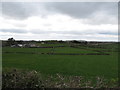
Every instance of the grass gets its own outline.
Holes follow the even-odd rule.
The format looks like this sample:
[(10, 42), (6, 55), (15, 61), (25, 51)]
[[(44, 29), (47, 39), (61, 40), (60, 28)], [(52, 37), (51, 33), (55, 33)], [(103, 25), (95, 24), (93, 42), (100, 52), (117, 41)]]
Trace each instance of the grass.
[[(118, 52), (114, 52), (115, 48), (117, 48), (117, 46), (114, 46), (113, 49), (106, 49), (108, 50), (112, 50), (109, 52), (104, 52), (103, 49), (98, 48), (94, 48), (83, 46), (75, 48), (67, 46), (66, 47), (52, 48), (16, 48), (4, 47), (3, 49), (2, 60), (3, 72), (8, 72), (4, 70), (6, 69), (4, 68), (13, 68), (25, 70), (31, 71), (36, 70), (36, 71), (41, 73), (45, 78), (46, 80), (46, 76), (51, 76), (54, 78), (55, 75), (58, 74), (62, 75), (63, 77), (66, 76), (68, 77), (72, 76), (72, 77), (76, 76), (80, 77), (81, 76), (94, 81), (96, 79), (90, 79), (93, 78), (98, 77), (102, 77), (108, 80), (116, 80), (118, 77)], [(52, 52), (57, 53), (100, 53), (94, 50), (98, 50), (103, 52), (101, 53), (108, 53), (111, 55), (55, 55), (41, 54), (37, 54), (37, 52), (44, 53)], [(36, 54), (22, 53), (4, 53), (7, 52), (36, 52)], [(52, 81), (52, 85), (54, 86), (56, 82)], [(51, 85), (49, 82), (47, 85)], [(108, 46), (111, 47), (112, 47), (112, 45)], [(104, 50), (106, 50), (105, 48)], [(59, 82), (58, 80), (57, 82)], [(47, 79), (48, 81), (48, 78)], [(50, 80), (51, 82), (51, 79)]]
[(3, 50), (3, 52), (41, 52), (45, 53), (46, 52), (50, 52), (51, 50), (51, 48), (14, 48), (8, 47), (4, 47)]
[(96, 51), (88, 50), (78, 48), (66, 47), (50, 48), (14, 48), (8, 47), (4, 47), (3, 50), (3, 52), (35, 52), (48, 53), (52, 52), (57, 53), (98, 53)]
[[(81, 48), (91, 50), (104, 50), (102, 51), (107, 50), (114, 51), (118, 51), (118, 44), (103, 44), (101, 45), (96, 46), (92, 45), (88, 45), (80, 46), (82, 45), (76, 47)], [(94, 47), (94, 48), (93, 49), (93, 47)]]
[(67, 47), (62, 47), (60, 48), (55, 48), (54, 52), (59, 53), (96, 53), (98, 52), (87, 50), (77, 48)]
[(117, 57), (113, 55), (107, 56), (103, 55), (99, 56), (95, 55), (89, 56), (71, 56), (53, 55), (44, 55), (30, 54), (32, 55), (24, 54), (9, 54), (5, 53), (4, 55), (3, 53), (3, 67), (7, 67), (20, 68), (25, 69), (36, 70), (46, 74), (52, 74), (59, 73), (67, 75), (76, 75), (93, 76), (103, 76), (107, 78), (110, 78), (117, 77)]

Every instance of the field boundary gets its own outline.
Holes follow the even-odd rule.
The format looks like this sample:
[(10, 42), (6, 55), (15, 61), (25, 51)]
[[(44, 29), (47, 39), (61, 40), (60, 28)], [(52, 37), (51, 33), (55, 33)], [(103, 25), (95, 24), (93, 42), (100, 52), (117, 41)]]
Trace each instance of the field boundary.
[(86, 50), (97, 52), (101, 53), (108, 52), (119, 52), (116, 50), (117, 51), (107, 50), (100, 50), (88, 49), (87, 47), (87, 49), (79, 47), (73, 47), (71, 48), (76, 48)]
[(21, 54), (19, 53), (24, 54), (41, 54), (54, 55), (111, 55), (107, 53), (43, 53), (31, 52), (2, 52), (5, 53), (16, 53)]

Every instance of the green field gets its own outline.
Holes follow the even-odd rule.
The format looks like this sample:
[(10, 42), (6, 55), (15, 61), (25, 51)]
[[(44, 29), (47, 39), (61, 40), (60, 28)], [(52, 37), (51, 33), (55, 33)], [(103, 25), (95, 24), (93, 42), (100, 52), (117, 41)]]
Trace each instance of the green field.
[(4, 47), (3, 50), (3, 52), (41, 52), (45, 53), (46, 52), (50, 52), (51, 50), (51, 48), (14, 48), (8, 47)]
[[(105, 49), (107, 50), (111, 50), (111, 52), (102, 52), (104, 53), (108, 53), (111, 55), (55, 55), (41, 54), (37, 54), (38, 52), (43, 53), (52, 53), (50, 52), (57, 53), (100, 53), (96, 51), (93, 50), (103, 50), (99, 48), (82, 47), (74, 48), (66, 46), (67, 47), (49, 48), (19, 48), (3, 47), (3, 53), (2, 57), (3, 63), (3, 69), (6, 68), (14, 68), (31, 70), (35, 70), (39, 71), (43, 74), (53, 75), (57, 73), (59, 73), (63, 75), (71, 75), (76, 76), (74, 75), (80, 76), (91, 77), (95, 76), (99, 76), (107, 78), (117, 78), (118, 72), (118, 57), (117, 52), (114, 52), (114, 49)], [(4, 53), (6, 52), (37, 52), (33, 54), (25, 53)], [(109, 46), (111, 46), (110, 44)]]

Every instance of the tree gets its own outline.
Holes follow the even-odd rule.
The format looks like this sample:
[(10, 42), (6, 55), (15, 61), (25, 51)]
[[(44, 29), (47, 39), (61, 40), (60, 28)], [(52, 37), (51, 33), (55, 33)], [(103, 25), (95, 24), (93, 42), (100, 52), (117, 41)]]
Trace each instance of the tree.
[(8, 46), (14, 45), (15, 43), (15, 39), (13, 38), (8, 38)]

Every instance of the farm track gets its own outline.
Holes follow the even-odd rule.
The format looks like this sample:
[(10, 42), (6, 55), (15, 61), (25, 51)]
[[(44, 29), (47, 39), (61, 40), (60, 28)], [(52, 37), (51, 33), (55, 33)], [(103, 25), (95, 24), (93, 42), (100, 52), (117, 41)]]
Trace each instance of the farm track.
[(43, 53), (31, 52), (2, 52), (5, 53), (12, 53), (16, 54), (14, 53), (25, 54), (40, 54), (53, 55), (111, 55), (107, 53)]

